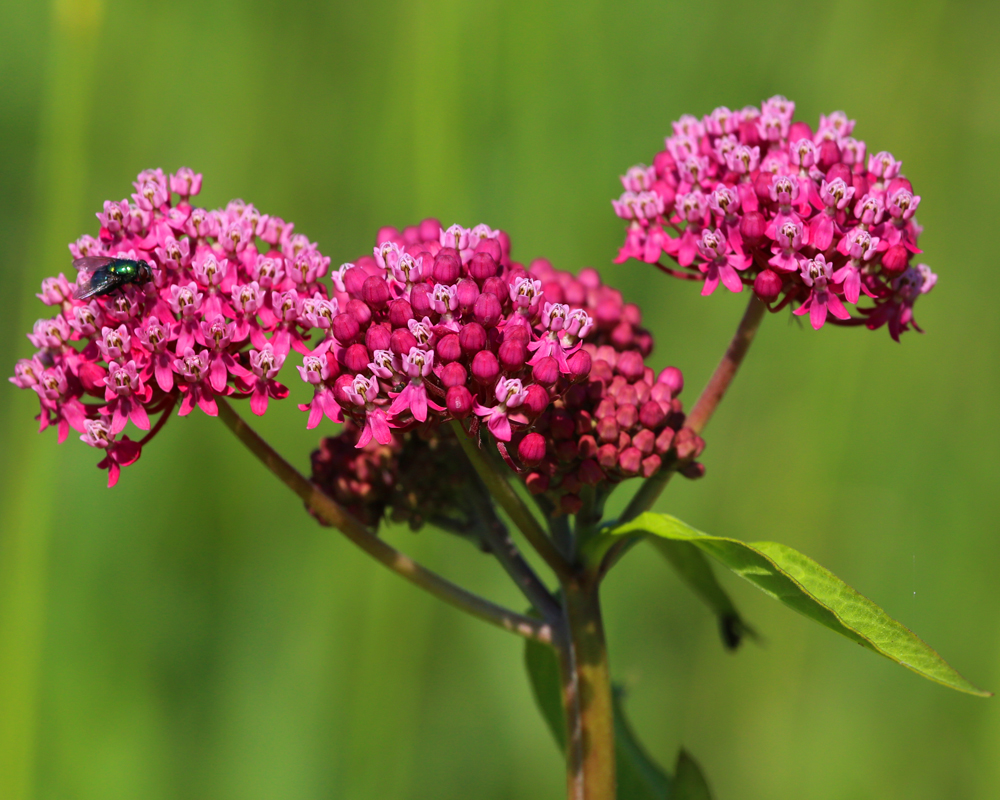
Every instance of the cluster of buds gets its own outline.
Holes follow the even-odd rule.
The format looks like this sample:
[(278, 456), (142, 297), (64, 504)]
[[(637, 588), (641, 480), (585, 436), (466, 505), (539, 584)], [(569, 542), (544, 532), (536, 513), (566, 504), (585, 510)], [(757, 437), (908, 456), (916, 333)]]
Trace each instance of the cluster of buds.
[[(68, 248), (76, 260), (109, 257), (147, 262), (149, 282), (129, 282), (112, 291), (84, 299), (64, 274), (44, 280), (39, 298), (56, 312), (54, 317), (37, 320), (28, 338), (39, 351), (17, 363), (12, 383), (36, 391), (41, 402), (40, 427), (57, 426), (61, 443), (74, 428), (86, 444), (106, 451), (100, 466), (109, 470), (109, 486), (117, 481), (121, 466), (133, 463), (177, 403), (182, 417), (196, 408), (216, 416), (218, 396), (248, 397), (253, 413), (264, 414), (270, 399), (287, 397), (287, 390), (275, 378), (291, 348), (307, 353), (311, 329), (328, 330), (337, 312), (337, 301), (320, 280), (329, 270), (329, 262), (305, 236), (293, 232), (293, 225), (236, 199), (225, 208), (212, 211), (192, 206), (190, 199), (200, 191), (203, 176), (185, 168), (168, 177), (159, 168), (139, 174), (131, 200), (105, 202), (98, 239), (85, 235)], [(122, 434), (128, 422), (147, 434), (137, 442)], [(150, 416), (159, 413), (162, 418), (152, 426)]]
[[(625, 191), (612, 207), (629, 225), (617, 262), (637, 258), (677, 276), (703, 282), (703, 295), (712, 294), (719, 284), (736, 293), (748, 286), (774, 310), (794, 302), (796, 315), (807, 315), (816, 330), (826, 322), (877, 329), (885, 324), (894, 339), (914, 324), (912, 311), (915, 300), (932, 289), (938, 277), (924, 264), (911, 264), (921, 229), (914, 216), (920, 201), (891, 152), (866, 153), (866, 144), (852, 136), (855, 123), (842, 112), (821, 116), (815, 132), (806, 122), (793, 121), (795, 104), (779, 96), (739, 111), (719, 107), (700, 120), (687, 114), (677, 121), (651, 166), (635, 165), (621, 178)], [(676, 262), (680, 270), (660, 263), (664, 255)], [(856, 306), (853, 317), (844, 303)], [(871, 301), (859, 307), (863, 295)]]
[(398, 482), (400, 453), (403, 447), (402, 438), (397, 435), (387, 444), (381, 444), (373, 440), (360, 449), (355, 446), (359, 431), (349, 422), (338, 436), (321, 438), (319, 446), (311, 455), (312, 479), (329, 496), (367, 525), (376, 527), (383, 516)]
[(309, 412), (309, 428), (326, 416), (336, 423), (348, 418), (360, 431), (356, 447), (367, 448), (372, 441), (387, 445), (402, 432), (419, 431), (425, 439), (444, 422), (460, 419), (468, 432), (478, 437), (488, 430), (506, 464), (523, 475), (532, 493), (545, 493), (556, 512), (574, 513), (581, 507), (580, 488), (658, 472), (665, 463), (694, 478), (702, 473), (695, 460), (705, 444), (687, 429), (678, 395), (683, 383), (679, 370), (670, 367), (658, 376), (643, 362), (654, 346), (636, 306), (624, 303), (619, 292), (602, 285), (596, 270), (586, 269), (577, 276), (554, 269), (546, 260), (536, 260), (526, 267), (510, 260), (508, 237), (486, 225), (442, 228), (434, 219), (403, 230), (384, 228), (372, 253), (332, 273), (341, 312), (333, 318), (328, 334), (302, 362), (300, 376), (314, 387), (314, 399), (300, 408)]

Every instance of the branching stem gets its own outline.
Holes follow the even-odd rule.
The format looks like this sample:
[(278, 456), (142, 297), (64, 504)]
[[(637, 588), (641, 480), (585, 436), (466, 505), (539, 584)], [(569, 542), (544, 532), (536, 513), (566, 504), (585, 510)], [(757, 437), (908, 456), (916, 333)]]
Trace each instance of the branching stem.
[(511, 632), (548, 644), (553, 643), (553, 630), (550, 624), (506, 609), (463, 589), (422, 566), (383, 541), (286, 461), (236, 413), (226, 400), (220, 397), (217, 401), (220, 417), (225, 424), (261, 462), (299, 496), (310, 510), (326, 522), (339, 530), (355, 544), (378, 561), (417, 586), (455, 607), (465, 612)]

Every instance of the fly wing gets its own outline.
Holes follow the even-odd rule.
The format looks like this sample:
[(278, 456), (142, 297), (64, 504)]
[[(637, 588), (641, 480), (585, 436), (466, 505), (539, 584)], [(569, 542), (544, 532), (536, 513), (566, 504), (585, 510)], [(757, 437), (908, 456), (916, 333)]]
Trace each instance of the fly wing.
[(112, 276), (106, 268), (115, 261), (115, 257), (105, 256), (89, 256), (74, 259), (73, 265), (78, 271), (78, 277), (74, 297), (83, 300), (105, 293), (111, 285)]
[(102, 267), (106, 267), (113, 263), (117, 258), (113, 256), (86, 256), (73, 259), (73, 265), (78, 271), (81, 270), (89, 272), (93, 272)]

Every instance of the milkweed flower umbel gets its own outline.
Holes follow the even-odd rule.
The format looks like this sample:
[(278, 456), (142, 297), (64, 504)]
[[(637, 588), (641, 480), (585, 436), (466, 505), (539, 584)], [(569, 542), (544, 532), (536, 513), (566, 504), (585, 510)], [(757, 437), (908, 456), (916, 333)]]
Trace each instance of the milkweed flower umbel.
[[(434, 458), (450, 457), (464, 464), (464, 456), (442, 424), (459, 419), (470, 435), (491, 439), (498, 456), (523, 477), (530, 492), (546, 495), (556, 513), (573, 513), (580, 507), (582, 486), (610, 485), (632, 476), (651, 476), (668, 464), (692, 478), (702, 474), (696, 459), (705, 444), (684, 426), (680, 372), (672, 367), (659, 376), (644, 363), (654, 344), (637, 307), (624, 302), (620, 293), (602, 284), (596, 270), (586, 268), (576, 277), (539, 258), (526, 266), (511, 260), (508, 236), (485, 225), (443, 227), (434, 219), (415, 227), (381, 229), (372, 252), (334, 270), (332, 295), (339, 311), (297, 371), (314, 390), (314, 401), (301, 405), (312, 428), (324, 418), (349, 421), (345, 434), (360, 451), (399, 446), (405, 466), (411, 443), (435, 441)], [(330, 486), (349, 486), (353, 458), (323, 459), (321, 481)], [(418, 479), (404, 470), (395, 478), (403, 487)], [(713, 241), (725, 261), (731, 255), (723, 244)], [(415, 515), (420, 504), (408, 499), (405, 505)], [(394, 518), (403, 512), (393, 503)]]
[[(703, 295), (713, 294), (720, 284), (734, 293), (748, 286), (774, 311), (792, 302), (817, 330), (827, 322), (876, 328), (886, 325), (894, 339), (910, 327), (920, 330), (913, 320), (913, 302), (934, 287), (936, 276), (923, 264), (912, 264), (921, 230), (914, 216), (921, 200), (901, 171), (901, 162), (887, 151), (868, 155), (866, 143), (853, 137), (855, 123), (842, 112), (821, 116), (817, 128), (793, 119), (795, 104), (780, 95), (735, 112), (721, 106), (700, 120), (687, 114), (677, 122), (651, 166), (633, 165), (621, 178), (625, 192), (611, 203), (616, 214), (627, 222), (626, 239), (617, 259), (620, 263), (632, 258), (652, 263), (677, 276), (703, 281)], [(677, 262), (680, 271), (663, 265), (664, 257)]]
[[(147, 262), (153, 279), (144, 284), (128, 284), (110, 293), (80, 301), (75, 295), (76, 285), (63, 274), (44, 280), (38, 297), (55, 315), (37, 320), (28, 336), (37, 353), (18, 362), (11, 383), (39, 394), (41, 430), (55, 424), (62, 442), (75, 429), (86, 444), (106, 451), (99, 466), (109, 470), (109, 486), (117, 482), (121, 467), (135, 462), (174, 406), (182, 416), (196, 411), (217, 415), (217, 397), (249, 397), (253, 413), (263, 414), (270, 399), (283, 399), (288, 391), (274, 378), (291, 349), (307, 352), (312, 330), (326, 332), (339, 302), (322, 279), (329, 270), (329, 259), (290, 223), (258, 211), (253, 205), (235, 199), (222, 209), (209, 210), (191, 205), (191, 198), (201, 190), (202, 176), (184, 167), (169, 177), (161, 170), (146, 170), (137, 177), (131, 198), (106, 203), (97, 217), (101, 225), (97, 239), (86, 234), (68, 247), (74, 258), (110, 256)], [(128, 423), (146, 434), (137, 442), (124, 433)], [(159, 413), (163, 418), (156, 425), (149, 418)]]

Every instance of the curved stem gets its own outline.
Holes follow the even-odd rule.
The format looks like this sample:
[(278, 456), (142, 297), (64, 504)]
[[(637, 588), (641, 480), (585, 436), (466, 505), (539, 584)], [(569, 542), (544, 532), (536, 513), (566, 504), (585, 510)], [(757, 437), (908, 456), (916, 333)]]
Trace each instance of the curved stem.
[(738, 327), (722, 359), (686, 419), (685, 425), (698, 433), (704, 428), (722, 399), (736, 374), (754, 338), (767, 307), (755, 294), (751, 294), (751, 298)]
[(224, 398), (217, 397), (219, 416), (228, 427), (258, 459), (302, 499), (308, 508), (329, 524), (338, 529), (355, 544), (378, 561), (417, 586), (461, 610), (511, 632), (548, 644), (553, 642), (553, 633), (551, 625), (508, 610), (463, 589), (422, 566), (383, 541), (352, 515), (308, 480), (272, 448), (238, 415)]
[(506, 478), (497, 471), (479, 449), (458, 421), (454, 421), (455, 434), (470, 461), (489, 491), (534, 548), (553, 571), (561, 578), (568, 577), (570, 572), (568, 563), (545, 532), (535, 517), (510, 485)]

